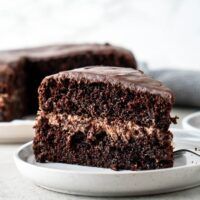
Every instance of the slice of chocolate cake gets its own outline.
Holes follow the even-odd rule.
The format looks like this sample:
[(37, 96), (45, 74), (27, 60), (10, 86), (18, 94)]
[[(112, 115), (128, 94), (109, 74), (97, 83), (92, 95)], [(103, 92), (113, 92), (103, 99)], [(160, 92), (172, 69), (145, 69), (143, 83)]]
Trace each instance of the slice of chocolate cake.
[(35, 127), (36, 134), (34, 140), (33, 146), (35, 157), (38, 162), (58, 162), (116, 169), (125, 169), (136, 170), (165, 168), (173, 166), (173, 159), (172, 134), (168, 129), (170, 124), (174, 119), (170, 117), (170, 113), (174, 99), (171, 91), (160, 83), (145, 75), (140, 71), (129, 68), (105, 67), (87, 67), (59, 73), (45, 78), (42, 82), (39, 88), (39, 110)]
[(133, 55), (130, 51), (123, 48), (114, 46), (107, 44), (77, 44), (75, 45), (55, 45), (35, 48), (6, 51), (0, 51), (0, 121), (8, 121), (15, 118), (19, 118), (27, 114), (35, 114), (38, 107), (37, 100), (37, 89), (41, 81), (45, 76), (60, 72), (61, 71), (68, 70), (85, 66), (96, 65), (112, 65), (136, 68), (136, 61)]

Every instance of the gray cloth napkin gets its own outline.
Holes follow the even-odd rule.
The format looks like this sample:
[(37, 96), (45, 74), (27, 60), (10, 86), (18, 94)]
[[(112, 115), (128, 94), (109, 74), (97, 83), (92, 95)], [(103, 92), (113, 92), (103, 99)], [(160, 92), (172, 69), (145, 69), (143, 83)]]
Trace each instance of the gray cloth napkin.
[(175, 105), (180, 106), (200, 107), (200, 71), (180, 70), (167, 69), (157, 70), (150, 70), (145, 62), (139, 62), (139, 69), (141, 69), (144, 73), (149, 75), (155, 79), (161, 81), (161, 82), (172, 90), (175, 96)]
[(156, 79), (162, 82), (174, 92), (175, 96), (175, 105), (182, 106), (191, 106), (200, 107), (200, 71), (194, 71), (178, 70), (174, 70), (167, 69), (163, 70), (150, 70), (145, 72), (147, 73), (155, 79)]

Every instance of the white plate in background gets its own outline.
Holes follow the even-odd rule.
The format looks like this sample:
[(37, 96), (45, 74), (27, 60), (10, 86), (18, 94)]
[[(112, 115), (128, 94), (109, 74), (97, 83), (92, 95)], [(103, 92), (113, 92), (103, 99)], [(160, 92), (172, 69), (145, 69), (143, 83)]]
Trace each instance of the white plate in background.
[(200, 112), (197, 112), (193, 113), (183, 118), (182, 123), (184, 129), (189, 130), (195, 131), (196, 133), (200, 135)]
[[(21, 147), (16, 153), (14, 157), (17, 167), (21, 174), (29, 179), (37, 185), (47, 189), (59, 192), (79, 195), (92, 196), (129, 196), (142, 195), (166, 193), (185, 189), (200, 185), (200, 157), (190, 153), (187, 153), (175, 158), (175, 164), (173, 168), (156, 170), (134, 171), (130, 171), (126, 170), (122, 171), (114, 171), (110, 169), (106, 169), (93, 167), (87, 167), (75, 165), (56, 163), (37, 163), (35, 160), (32, 149), (32, 142), (29, 142)], [(175, 147), (181, 146), (193, 149), (194, 147), (200, 148), (200, 136), (199, 138), (191, 132), (188, 132), (184, 130), (180, 130), (174, 129)]]
[(33, 128), (34, 124), (34, 120), (29, 117), (30, 118), (19, 120), (14, 120), (10, 122), (0, 122), (0, 143), (22, 143), (27, 142), (32, 140), (34, 135), (34, 130)]

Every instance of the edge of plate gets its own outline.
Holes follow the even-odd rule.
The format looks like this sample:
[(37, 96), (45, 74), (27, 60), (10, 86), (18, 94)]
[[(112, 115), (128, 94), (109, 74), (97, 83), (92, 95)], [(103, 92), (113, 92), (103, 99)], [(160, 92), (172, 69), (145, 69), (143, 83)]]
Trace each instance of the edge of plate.
[(190, 114), (183, 118), (182, 123), (182, 125), (185, 130), (190, 130), (195, 131), (197, 132), (195, 133), (200, 135), (200, 129), (195, 127), (196, 126), (192, 126), (189, 122), (189, 120), (197, 116), (199, 116), (200, 119), (200, 111), (196, 112), (195, 112), (191, 114)]

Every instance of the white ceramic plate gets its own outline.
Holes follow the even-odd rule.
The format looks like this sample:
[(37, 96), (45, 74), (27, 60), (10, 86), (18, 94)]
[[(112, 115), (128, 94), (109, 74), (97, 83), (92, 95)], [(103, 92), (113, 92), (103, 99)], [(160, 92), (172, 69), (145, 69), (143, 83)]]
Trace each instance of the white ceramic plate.
[[(35, 183), (35, 184), (47, 189), (59, 192), (79, 195), (94, 196), (123, 196), (142, 195), (163, 193), (175, 191), (193, 187), (199, 185), (200, 185), (200, 157), (190, 153), (187, 153), (175, 158), (175, 164), (173, 168), (156, 170), (136, 171), (112, 171), (111, 169), (107, 169), (92, 167), (87, 167), (76, 165), (53, 163), (40, 164), (35, 161), (32, 149), (32, 142), (29, 142), (21, 147), (16, 153), (14, 157), (17, 167), (23, 175)], [(175, 138), (175, 145), (184, 146), (185, 145), (189, 148), (193, 148), (200, 144), (200, 140), (197, 136), (182, 130), (174, 130)]]
[(34, 132), (33, 128), (34, 122), (34, 120), (29, 118), (28, 119), (18, 120), (14, 120), (10, 122), (0, 122), (0, 143), (22, 143), (30, 141), (33, 139)]
[(200, 112), (197, 112), (193, 113), (185, 117), (182, 121), (183, 128), (188, 130), (192, 130), (196, 132), (198, 133), (196, 134), (200, 134)]

